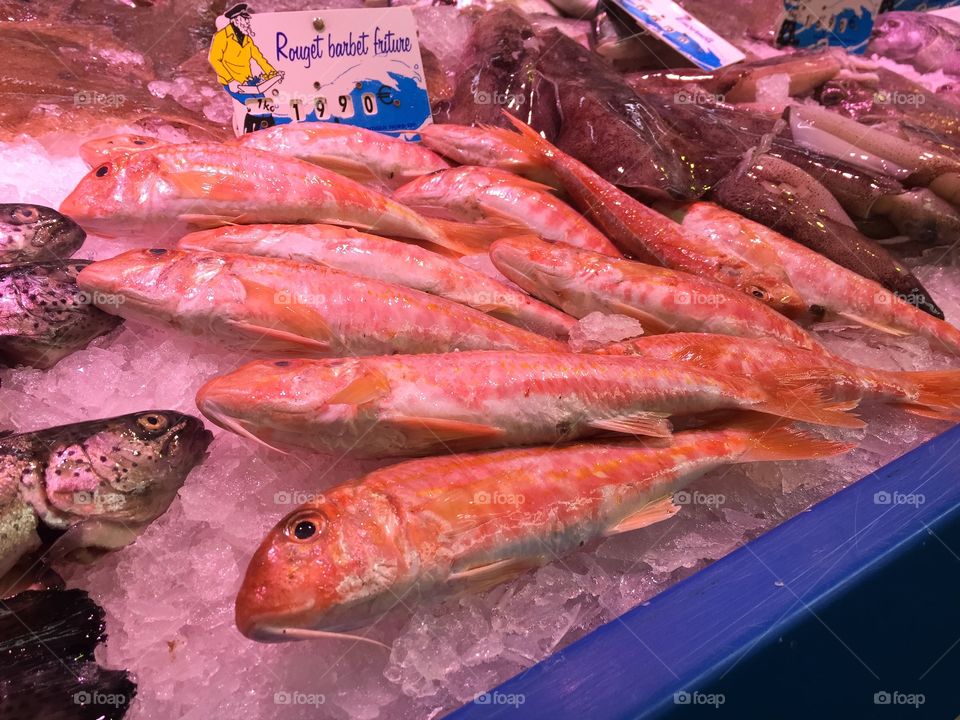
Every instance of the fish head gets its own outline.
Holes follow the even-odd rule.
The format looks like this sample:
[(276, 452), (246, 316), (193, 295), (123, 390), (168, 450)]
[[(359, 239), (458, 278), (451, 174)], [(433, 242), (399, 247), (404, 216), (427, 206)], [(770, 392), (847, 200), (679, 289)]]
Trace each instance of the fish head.
[(5, 263), (67, 258), (83, 244), (86, 235), (82, 228), (74, 221), (53, 209), (44, 206), (21, 203), (0, 204), (0, 262)]
[(595, 253), (578, 251), (565, 245), (545, 242), (534, 236), (520, 236), (497, 240), (491, 245), (489, 253), (494, 265), (509, 279), (525, 290), (558, 307), (562, 307), (569, 298), (570, 291), (576, 277), (593, 262)]
[(79, 152), (82, 158), (90, 168), (95, 168), (107, 161), (139, 151), (156, 147), (165, 143), (157, 138), (150, 136), (125, 133), (93, 139), (81, 145)]
[(163, 171), (164, 166), (158, 154), (162, 147), (118, 156), (102, 161), (85, 175), (60, 206), (60, 211), (71, 217), (89, 232), (106, 237), (113, 237), (127, 233), (159, 235), (176, 228), (171, 226), (169, 215), (163, 212), (163, 197), (173, 192)]
[(897, 61), (909, 60), (932, 42), (936, 37), (936, 30), (921, 17), (924, 13), (904, 12), (887, 12), (878, 17), (869, 44), (870, 51)]
[[(174, 411), (152, 410), (105, 419), (54, 428), (36, 434), (39, 440), (51, 449), (44, 475), (45, 510), (40, 516), (52, 527), (67, 528), (73, 539), (70, 551), (115, 547), (129, 542), (148, 524), (165, 512), (190, 471), (204, 458), (213, 436), (198, 418)], [(113, 539), (119, 535), (129, 539), (119, 544)]]
[(805, 317), (808, 312), (808, 306), (794, 287), (785, 279), (781, 279), (770, 273), (751, 268), (745, 271), (738, 284), (738, 289), (790, 318), (798, 318)]
[[(288, 359), (252, 361), (231, 372), (208, 381), (197, 393), (196, 404), (201, 413), (212, 422), (240, 435), (272, 447), (310, 445), (311, 441), (306, 437), (321, 434), (329, 447), (350, 447), (359, 422), (376, 422), (376, 410), (371, 402), (389, 391), (386, 379), (378, 373), (368, 370), (360, 358), (333, 358), (329, 359)], [(337, 437), (343, 433), (342, 444)]]
[(246, 637), (263, 642), (275, 642), (310, 637), (310, 631), (341, 631), (359, 627), (392, 608), (403, 594), (403, 586), (417, 562), (407, 555), (403, 529), (396, 509), (386, 496), (349, 485), (340, 487), (290, 513), (270, 531), (251, 559), (236, 600), (235, 615), (238, 628)]
[(209, 292), (205, 285), (224, 268), (226, 261), (220, 256), (209, 253), (190, 253), (162, 248), (129, 250), (109, 259), (97, 261), (85, 267), (76, 278), (80, 289), (93, 295), (96, 303), (112, 311), (112, 306), (119, 308), (118, 313), (125, 317), (154, 318), (165, 318), (174, 313), (178, 303), (201, 292)]

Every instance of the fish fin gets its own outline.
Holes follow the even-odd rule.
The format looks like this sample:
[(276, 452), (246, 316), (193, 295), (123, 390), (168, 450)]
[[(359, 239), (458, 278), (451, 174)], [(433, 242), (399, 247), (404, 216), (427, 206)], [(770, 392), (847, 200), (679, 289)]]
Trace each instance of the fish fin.
[(488, 425), (448, 419), (397, 415), (385, 417), (380, 421), (397, 427), (410, 435), (423, 438), (432, 442), (437, 442), (494, 438), (501, 437), (506, 433), (503, 429)]
[(371, 644), (390, 651), (390, 646), (371, 638), (364, 636), (340, 632), (316, 630), (307, 628), (292, 628), (280, 628), (275, 630), (271, 629), (267, 631), (276, 637), (297, 640), (332, 639), (335, 640), (348, 640), (354, 643), (362, 643)]
[(235, 320), (228, 321), (233, 325), (256, 331), (268, 336), (321, 351), (330, 351), (333, 333), (326, 321), (318, 312), (307, 306), (297, 302), (289, 302), (295, 298), (288, 298), (288, 302), (283, 302), (281, 297), (284, 293), (273, 288), (249, 279), (238, 277), (238, 280), (244, 288), (246, 303), (252, 306), (276, 306), (282, 308), (285, 318), (310, 329), (308, 335), (276, 328), (260, 326), (250, 322)]
[(493, 242), (504, 237), (514, 236), (520, 234), (529, 234), (529, 230), (513, 222), (502, 221), (479, 223), (466, 223), (430, 217), (429, 222), (438, 232), (441, 237), (433, 242), (462, 255), (467, 255), (481, 253), (486, 253)]
[(217, 172), (189, 171), (185, 170), (165, 173), (164, 178), (175, 187), (180, 195), (185, 198), (201, 200), (240, 201), (245, 200), (244, 192), (238, 189), (230, 177)]
[(848, 312), (838, 311), (836, 315), (850, 321), (878, 331), (883, 332), (898, 337), (904, 337), (913, 334), (909, 331), (863, 317), (863, 316)]
[(371, 181), (384, 182), (383, 178), (379, 177), (370, 167), (362, 162), (342, 157), (326, 155), (312, 155), (307, 158), (301, 158), (326, 169), (354, 180), (361, 183)]
[(733, 414), (720, 427), (746, 433), (749, 437), (748, 445), (736, 462), (792, 460), (806, 460), (842, 454), (856, 447), (856, 443), (828, 439), (814, 433), (799, 429), (794, 423), (787, 419), (770, 417), (747, 411)]
[(369, 369), (327, 400), (328, 404), (338, 404), (359, 405), (382, 397), (390, 391), (390, 385), (386, 376), (380, 371), (373, 369)]
[(857, 429), (865, 427), (866, 423), (858, 417), (847, 412), (859, 406), (860, 398), (848, 398), (840, 400), (831, 397), (834, 380), (832, 369), (826, 367), (801, 368), (793, 372), (783, 372), (764, 374), (754, 379), (753, 384), (759, 384), (767, 392), (769, 399), (754, 406), (754, 410), (794, 420), (831, 426)]
[(237, 220), (241, 219), (241, 215), (232, 217), (211, 214), (187, 213), (177, 216), (180, 221), (195, 227), (203, 229), (210, 229), (225, 226), (230, 226), (239, 224)]
[(672, 426), (668, 418), (670, 414), (653, 412), (639, 412), (634, 414), (604, 419), (594, 420), (588, 423), (591, 428), (632, 435), (639, 435), (657, 437), (670, 437), (672, 433)]
[(901, 376), (905, 381), (917, 387), (918, 393), (913, 404), (934, 409), (948, 409), (960, 411), (960, 370), (944, 370), (940, 371), (924, 371), (904, 372)]
[(463, 583), (473, 592), (481, 592), (496, 586), (542, 564), (529, 558), (521, 559), (517, 558), (495, 561), (467, 568), (450, 574), (448, 580), (452, 583)]
[(551, 145), (528, 125), (505, 110), (502, 110), (503, 114), (518, 132), (517, 139), (510, 138), (505, 135), (500, 136), (502, 140), (509, 143), (517, 149), (537, 159), (543, 159), (544, 163), (548, 164), (550, 158), (553, 154)]
[[(45, 556), (53, 561), (68, 558), (80, 562), (90, 562), (106, 551), (119, 549), (132, 544), (143, 531), (144, 527), (100, 520), (87, 519), (70, 527), (53, 542)], [(92, 552), (99, 549), (100, 553)]]
[(960, 422), (960, 410), (952, 410), (932, 408), (924, 405), (913, 403), (897, 403), (892, 405), (911, 414), (932, 419), (949, 421), (956, 423)]
[(249, 333), (262, 335), (271, 339), (287, 344), (296, 345), (313, 351), (325, 353), (331, 351), (331, 344), (326, 342), (303, 336), (296, 333), (259, 325), (245, 321), (227, 320), (228, 324)]
[(680, 511), (680, 506), (674, 503), (671, 496), (666, 496), (659, 499), (652, 501), (626, 517), (605, 532), (606, 537), (643, 528), (668, 519)]

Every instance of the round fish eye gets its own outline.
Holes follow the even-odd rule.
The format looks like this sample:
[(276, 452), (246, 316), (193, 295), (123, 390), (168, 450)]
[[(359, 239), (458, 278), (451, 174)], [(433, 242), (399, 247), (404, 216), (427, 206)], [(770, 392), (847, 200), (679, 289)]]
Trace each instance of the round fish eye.
[(137, 418), (138, 425), (145, 430), (152, 432), (162, 431), (169, 425), (167, 418), (163, 415), (155, 413), (148, 413)]
[(161, 256), (167, 253), (167, 250), (162, 248), (152, 248), (147, 251), (152, 255)]
[(306, 511), (295, 514), (286, 524), (285, 533), (288, 537), (297, 541), (309, 541), (315, 539), (321, 531), (325, 523), (325, 519), (321, 515), (314, 511)]
[(751, 291), (751, 294), (758, 299), (763, 299), (766, 297), (766, 293), (762, 290), (758, 288), (756, 288)]
[(31, 207), (17, 207), (13, 213), (13, 220), (21, 222), (30, 222), (37, 218), (37, 212), (35, 208)]
[(104, 177), (110, 172), (110, 168), (109, 164), (104, 164), (96, 169), (95, 174), (98, 177)]

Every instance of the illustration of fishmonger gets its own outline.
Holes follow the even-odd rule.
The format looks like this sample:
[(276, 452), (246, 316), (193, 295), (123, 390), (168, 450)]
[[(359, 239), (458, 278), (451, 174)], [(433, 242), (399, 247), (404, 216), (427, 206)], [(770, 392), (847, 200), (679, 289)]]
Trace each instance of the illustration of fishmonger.
[[(230, 22), (213, 36), (208, 59), (216, 74), (220, 83), (229, 94), (241, 103), (252, 97), (262, 97), (262, 95), (240, 92), (240, 85), (255, 85), (278, 74), (253, 41), (251, 18), (247, 3), (238, 3), (223, 14)], [(254, 76), (251, 61), (255, 62), (260, 72)]]

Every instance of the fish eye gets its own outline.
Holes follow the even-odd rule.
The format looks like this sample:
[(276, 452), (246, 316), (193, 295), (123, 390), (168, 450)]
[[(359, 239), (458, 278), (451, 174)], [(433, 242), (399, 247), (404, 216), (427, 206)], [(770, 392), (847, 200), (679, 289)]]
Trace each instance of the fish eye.
[(762, 289), (758, 288), (751, 289), (751, 293), (755, 298), (762, 299), (767, 298), (767, 295)]
[(274, 362), (274, 365), (278, 367), (288, 367), (290, 364), (290, 362), (285, 360), (279, 360)]
[(146, 143), (147, 142), (141, 139), (136, 139), (131, 142), (136, 145), (145, 145)]
[(35, 208), (31, 207), (17, 207), (13, 213), (13, 218), (15, 221), (26, 222), (32, 222), (37, 216), (37, 212)]
[(319, 534), (325, 523), (324, 517), (313, 511), (296, 513), (286, 524), (285, 534), (292, 539), (303, 542), (315, 539)]
[(110, 168), (109, 164), (104, 164), (96, 169), (95, 174), (98, 177), (104, 177), (110, 172)]
[(167, 253), (167, 250), (162, 248), (152, 248), (147, 251), (152, 255), (161, 256)]
[(137, 418), (137, 422), (140, 427), (150, 432), (157, 432), (166, 429), (169, 424), (167, 418), (163, 415), (155, 413), (148, 413)]

